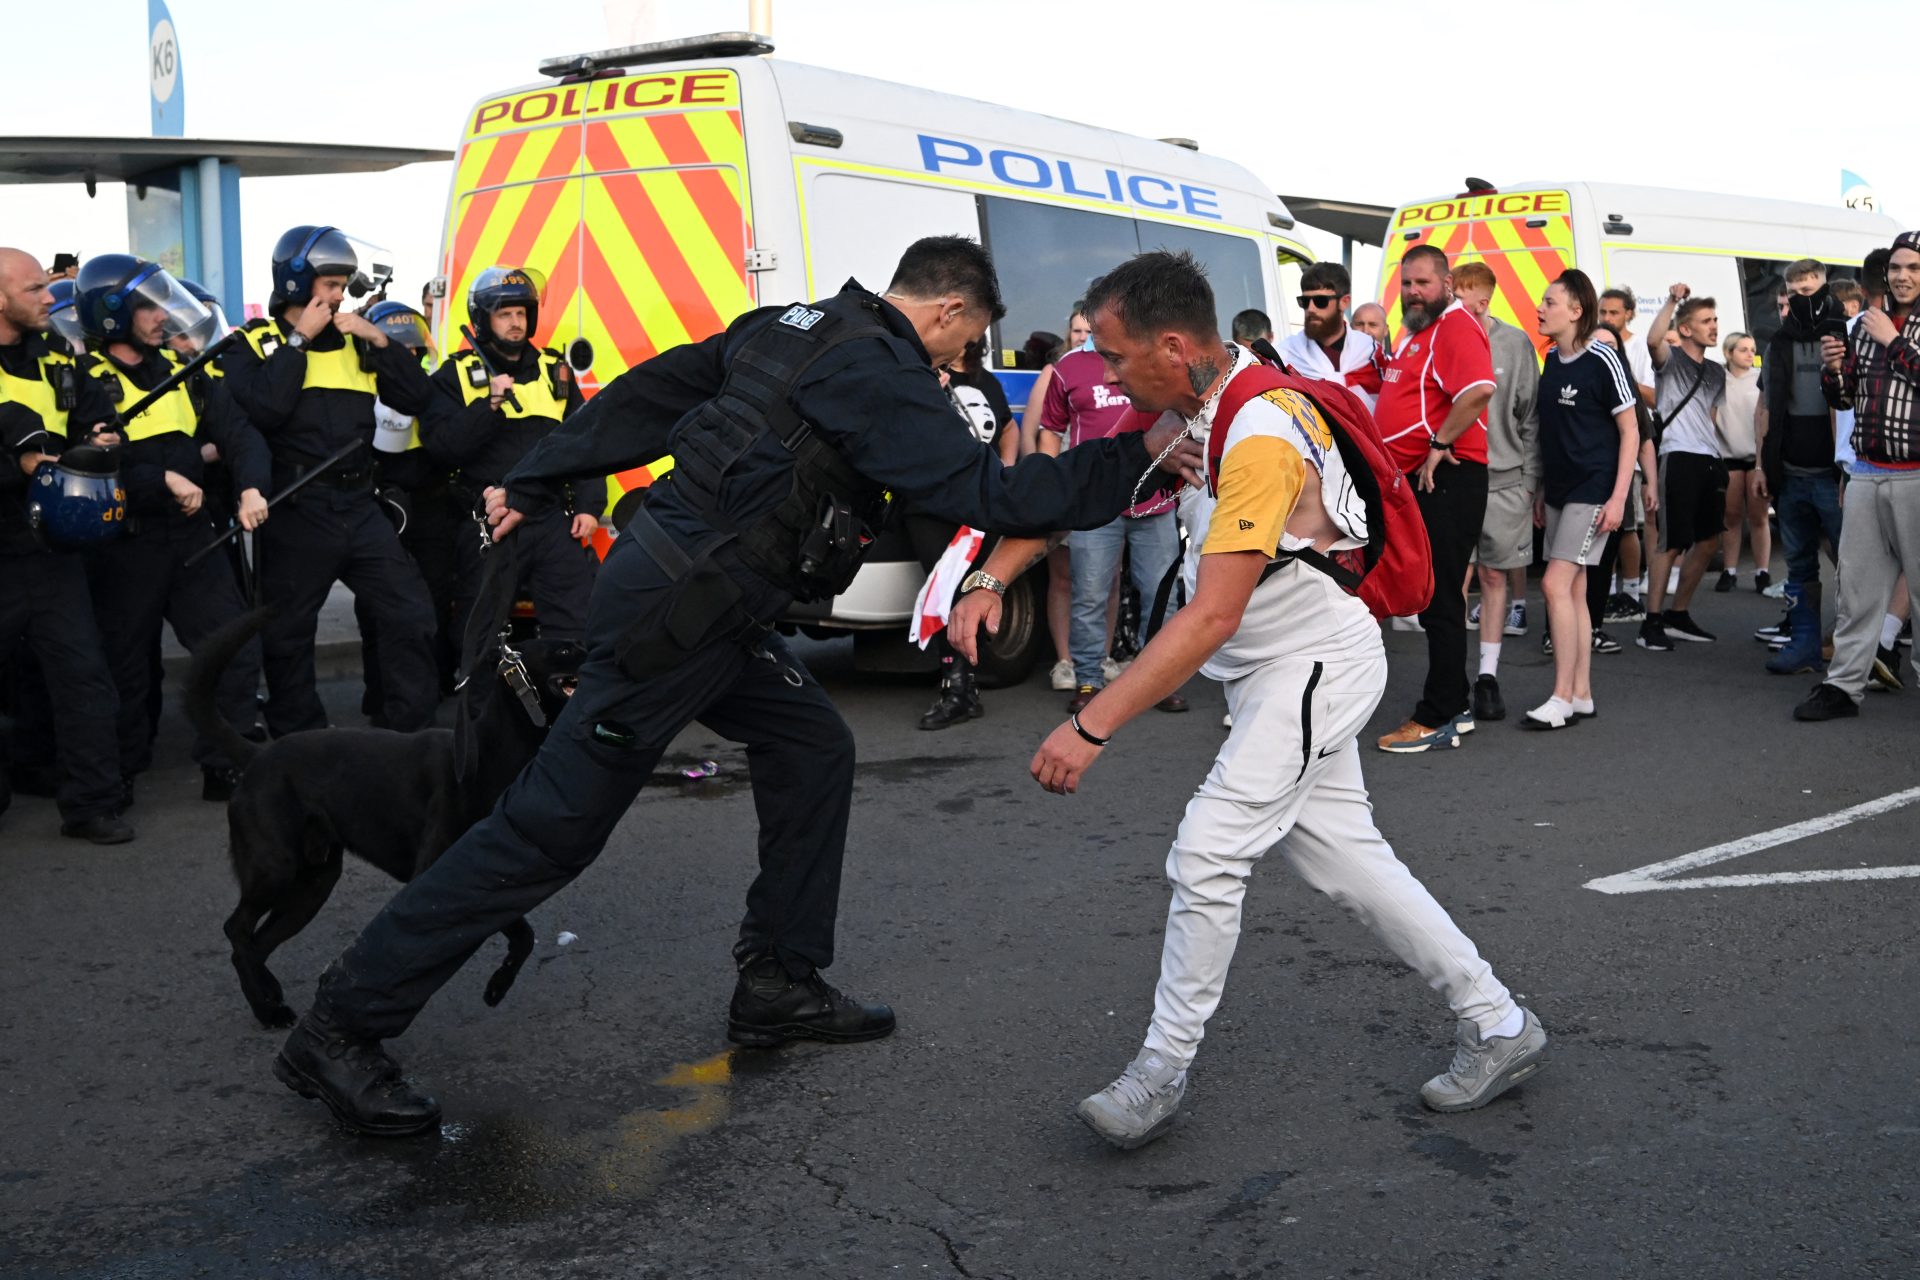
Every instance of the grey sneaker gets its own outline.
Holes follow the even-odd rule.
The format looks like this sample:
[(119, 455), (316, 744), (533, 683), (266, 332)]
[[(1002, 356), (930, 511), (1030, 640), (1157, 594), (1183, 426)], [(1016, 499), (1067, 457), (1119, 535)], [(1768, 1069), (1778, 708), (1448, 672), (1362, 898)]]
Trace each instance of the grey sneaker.
[(1523, 1009), (1523, 1026), (1514, 1037), (1483, 1040), (1477, 1027), (1471, 1021), (1459, 1021), (1456, 1033), (1456, 1053), (1448, 1071), (1428, 1081), (1421, 1089), (1422, 1100), (1432, 1111), (1457, 1112), (1479, 1108), (1542, 1068), (1548, 1037), (1532, 1011)]
[(1105, 1140), (1123, 1150), (1135, 1149), (1161, 1136), (1173, 1123), (1186, 1089), (1186, 1072), (1172, 1066), (1156, 1051), (1144, 1048), (1113, 1083), (1082, 1101), (1076, 1108), (1076, 1115)]

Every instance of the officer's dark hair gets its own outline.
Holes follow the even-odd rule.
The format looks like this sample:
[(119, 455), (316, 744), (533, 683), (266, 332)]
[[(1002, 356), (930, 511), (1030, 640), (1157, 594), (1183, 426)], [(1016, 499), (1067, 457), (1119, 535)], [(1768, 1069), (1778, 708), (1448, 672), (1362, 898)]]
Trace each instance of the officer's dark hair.
[(1443, 250), (1429, 243), (1423, 243), (1408, 249), (1403, 257), (1402, 264), (1403, 268), (1423, 258), (1430, 258), (1434, 260), (1435, 268), (1443, 278), (1448, 277), (1451, 268), (1447, 256)]
[(1871, 301), (1883, 300), (1889, 291), (1887, 271), (1892, 255), (1891, 248), (1877, 248), (1866, 254), (1861, 271), (1860, 281)]
[(1214, 296), (1203, 266), (1189, 251), (1158, 251), (1139, 254), (1090, 284), (1085, 302), (1089, 318), (1104, 310), (1113, 311), (1130, 337), (1149, 340), (1162, 332), (1178, 332), (1202, 341), (1217, 341), (1219, 335)]
[(1300, 288), (1304, 291), (1316, 289), (1330, 289), (1337, 297), (1350, 295), (1351, 291), (1351, 278), (1347, 269), (1337, 262), (1321, 261), (1309, 265), (1302, 274)]
[(956, 294), (965, 300), (969, 308), (985, 309), (996, 322), (1007, 314), (992, 258), (983, 246), (969, 237), (952, 235), (922, 238), (907, 248), (900, 260), (886, 292), (908, 298), (929, 299)]
[(1257, 308), (1248, 308), (1236, 314), (1231, 323), (1232, 336), (1235, 342), (1244, 344), (1257, 338), (1264, 338), (1272, 333), (1272, 324), (1267, 314)]

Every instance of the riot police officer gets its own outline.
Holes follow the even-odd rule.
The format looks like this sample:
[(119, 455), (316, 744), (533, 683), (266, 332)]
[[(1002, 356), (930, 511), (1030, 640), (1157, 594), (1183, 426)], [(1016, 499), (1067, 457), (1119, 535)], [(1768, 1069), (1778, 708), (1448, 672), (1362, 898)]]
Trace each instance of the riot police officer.
[(851, 1000), (827, 984), (853, 780), (854, 741), (823, 690), (770, 626), (794, 600), (830, 597), (847, 587), (895, 498), (952, 521), (1015, 534), (1097, 526), (1116, 516), (1178, 429), (1167, 426), (1004, 467), (994, 450), (958, 430), (935, 374), (1004, 311), (990, 258), (977, 242), (940, 236), (909, 247), (883, 298), (852, 282), (822, 301), (755, 311), (709, 339), (670, 350), (627, 371), (529, 455), (488, 502), (498, 538), (558, 503), (557, 484), (571, 477), (608, 474), (672, 453), (677, 465), (633, 513), (598, 574), (579, 686), (536, 757), (492, 812), (398, 894), (321, 979), (317, 1001), (275, 1059), (276, 1076), (364, 1132), (401, 1135), (435, 1125), (439, 1106), (404, 1079), (379, 1042), (404, 1031), (423, 1005), (491, 933), (556, 892), (591, 864), (674, 736), (693, 720), (746, 745), (760, 830), (759, 864), (734, 952), (738, 973), (727, 1024), (736, 1043), (768, 1047), (799, 1036), (840, 1043), (886, 1036), (895, 1026), (890, 1008)]
[[(419, 418), (376, 401), (376, 490), (384, 507), (397, 521), (400, 543), (417, 566), (429, 592), (435, 619), (434, 658), (442, 695), (452, 693), (458, 659), (458, 641), (452, 623), (457, 560), (456, 543), (462, 537), (478, 542), (477, 529), (469, 512), (455, 494), (452, 470), (431, 457), (423, 445)], [(424, 373), (433, 371), (433, 346), (425, 317), (403, 303), (386, 299), (367, 309), (364, 316), (394, 342), (417, 356)], [(378, 658), (378, 640), (370, 610), (356, 599), (355, 612), (362, 639), (364, 663), (362, 712), (377, 717), (384, 702)]]
[[(535, 346), (540, 300), (537, 280), (525, 269), (497, 266), (480, 271), (469, 291), (468, 310), (483, 352), (468, 348), (452, 356), (434, 375), (434, 385), (463, 408), (429, 420), (424, 437), (430, 455), (457, 470), (477, 509), (483, 489), (499, 486), (515, 465), (583, 402), (570, 368), (557, 350)], [(542, 635), (576, 640), (584, 634), (595, 557), (582, 543), (594, 533), (607, 498), (604, 478), (586, 477), (564, 482), (558, 507), (525, 522), (517, 551), (522, 583), (530, 592)], [(463, 635), (466, 617), (478, 596), (483, 564), (483, 544), (477, 536), (459, 539), (454, 635)]]
[[(233, 477), (238, 522), (249, 531), (266, 521), (270, 463), (265, 444), (234, 407), (222, 383), (190, 376), (137, 416), (123, 419), (120, 473), (128, 510), (125, 535), (88, 551), (88, 573), (103, 645), (119, 696), (118, 739), (123, 795), (130, 801), (133, 779), (149, 766), (155, 725), (151, 658), (165, 622), (190, 652), (247, 608), (227, 562), (212, 556), (188, 563), (215, 535), (204, 508), (209, 465), (202, 446), (213, 444)], [(76, 308), (90, 351), (77, 365), (123, 411), (174, 375), (183, 364), (170, 342), (201, 348), (213, 339), (217, 319), (159, 265), (127, 254), (89, 258), (78, 276)], [(242, 733), (254, 729), (258, 665), (236, 661), (226, 666), (219, 690), (219, 712)], [(202, 767), (204, 799), (228, 800), (239, 773), (215, 742), (196, 735), (194, 758)]]
[(277, 609), (262, 631), (269, 729), (276, 735), (325, 726), (326, 718), (315, 688), (314, 642), (318, 615), (335, 581), (343, 581), (372, 611), (378, 633), (386, 726), (405, 732), (430, 724), (439, 691), (432, 658), (433, 617), (425, 584), (375, 500), (373, 449), (376, 398), (402, 413), (424, 413), (434, 394), (414, 356), (363, 317), (342, 308), (350, 287), (361, 295), (377, 285), (359, 271), (359, 256), (345, 234), (330, 226), (298, 226), (283, 234), (273, 251), (271, 317), (248, 323), (244, 339), (222, 358), (223, 373), (235, 400), (268, 443), (276, 492), (304, 474), (315, 477), (277, 508), (260, 535), (260, 588), (263, 601)]
[[(80, 554), (54, 547), (31, 527), (28, 510), (33, 490), (57, 488), (42, 464), (66, 452), (70, 438), (116, 443), (119, 437), (94, 431), (113, 417), (113, 406), (95, 382), (79, 376), (63, 341), (46, 336), (50, 305), (45, 272), (33, 257), (17, 249), (0, 248), (0, 471), (0, 619), (0, 652), (23, 636), (53, 690), (52, 715), (58, 760), (64, 775), (57, 792), (62, 834), (103, 844), (131, 841), (135, 831), (119, 817), (120, 779), (115, 735), (116, 691), (102, 650)], [(0, 781), (0, 802), (10, 797), (4, 781)]]

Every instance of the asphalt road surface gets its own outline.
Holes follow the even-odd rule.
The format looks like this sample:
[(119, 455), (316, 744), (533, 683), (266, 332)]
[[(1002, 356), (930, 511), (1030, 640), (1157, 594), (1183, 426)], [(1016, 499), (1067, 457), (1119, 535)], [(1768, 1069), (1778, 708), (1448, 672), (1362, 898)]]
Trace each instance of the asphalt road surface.
[[(1595, 658), (1600, 719), (1554, 735), (1486, 724), (1456, 752), (1364, 759), (1382, 829), (1552, 1033), (1551, 1067), (1484, 1111), (1444, 1118), (1422, 1110), (1416, 1089), (1448, 1061), (1452, 1022), (1438, 998), (1276, 859), (1254, 873), (1240, 953), (1174, 1132), (1133, 1154), (1109, 1150), (1070, 1114), (1134, 1054), (1148, 1017), (1167, 895), (1160, 868), (1174, 823), (1222, 735), (1218, 689), (1196, 680), (1191, 715), (1149, 716), (1126, 730), (1073, 799), (1040, 793), (1024, 766), (1064, 701), (1040, 684), (988, 694), (986, 718), (940, 734), (915, 731), (927, 685), (855, 676), (845, 645), (804, 649), (853, 724), (862, 751), (833, 979), (897, 1007), (898, 1034), (870, 1045), (730, 1052), (723, 1034), (731, 940), (755, 854), (742, 753), (696, 728), (681, 739), (596, 866), (536, 914), (537, 956), (498, 1010), (479, 999), (497, 942), (454, 980), (395, 1049), (447, 1110), (439, 1135), (397, 1142), (352, 1138), (268, 1074), (278, 1037), (251, 1021), (219, 930), (233, 899), (221, 811), (200, 801), (175, 718), (134, 813), (139, 841), (107, 850), (60, 839), (50, 801), (18, 799), (0, 834), (0, 1276), (48, 1277), (1067, 1276), (1911, 1276), (1920, 1271), (1920, 1045), (1913, 1027), (1920, 878), (1795, 879), (1788, 872), (1866, 874), (1916, 863), (1916, 805), (1740, 846), (1708, 867), (1627, 878), (1646, 892), (1602, 892), (1585, 885), (1920, 787), (1920, 693), (1870, 695), (1862, 719), (1808, 727), (1787, 714), (1810, 680), (1767, 678), (1749, 632), (1778, 613), (1750, 593), (1702, 597), (1694, 613), (1722, 642)], [(352, 861), (328, 908), (273, 961), (296, 1002), (392, 887)], [(1536, 630), (1506, 644), (1505, 685), (1515, 716), (1549, 689)], [(1393, 681), (1373, 731), (1390, 729), (1411, 705), (1421, 673), (1420, 636), (1389, 635)], [(335, 719), (347, 722), (355, 691), (332, 684)], [(679, 772), (708, 759), (718, 776), (689, 782)]]

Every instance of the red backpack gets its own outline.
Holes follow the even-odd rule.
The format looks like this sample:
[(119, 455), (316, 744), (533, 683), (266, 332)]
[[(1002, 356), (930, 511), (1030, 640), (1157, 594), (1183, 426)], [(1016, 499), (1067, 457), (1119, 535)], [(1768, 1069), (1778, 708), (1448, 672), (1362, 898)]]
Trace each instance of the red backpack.
[(1209, 484), (1217, 496), (1217, 475), (1231, 420), (1249, 400), (1280, 388), (1297, 393), (1313, 404), (1327, 421), (1350, 480), (1365, 509), (1369, 537), (1365, 547), (1324, 553), (1307, 548), (1284, 557), (1300, 560), (1327, 574), (1366, 604), (1377, 619), (1417, 614), (1429, 607), (1434, 588), (1430, 545), (1409, 477), (1403, 475), (1383, 446), (1366, 404), (1340, 383), (1300, 378), (1262, 364), (1235, 375), (1221, 394), (1207, 445)]

